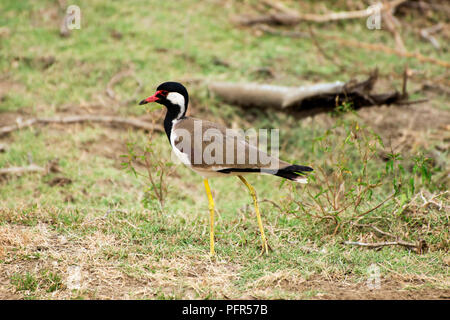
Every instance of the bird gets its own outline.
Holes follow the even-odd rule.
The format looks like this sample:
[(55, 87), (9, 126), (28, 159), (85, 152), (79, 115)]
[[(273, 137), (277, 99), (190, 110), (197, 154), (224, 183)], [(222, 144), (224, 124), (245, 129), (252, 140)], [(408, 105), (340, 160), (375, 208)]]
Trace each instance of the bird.
[(212, 177), (222, 177), (237, 176), (247, 188), (252, 197), (261, 237), (261, 254), (269, 254), (269, 246), (265, 235), (255, 189), (243, 176), (249, 174), (265, 174), (274, 175), (289, 180), (301, 183), (307, 183), (307, 173), (313, 171), (311, 167), (302, 165), (290, 164), (266, 153), (250, 143), (243, 137), (236, 134), (222, 125), (208, 121), (186, 116), (189, 100), (189, 95), (185, 86), (178, 82), (170, 81), (160, 84), (153, 95), (141, 101), (138, 105), (144, 105), (150, 103), (157, 103), (165, 106), (167, 110), (164, 121), (164, 130), (175, 154), (183, 164), (202, 176), (208, 200), (210, 232), (210, 255), (215, 256), (214, 237), (214, 210), (215, 206), (208, 179)]

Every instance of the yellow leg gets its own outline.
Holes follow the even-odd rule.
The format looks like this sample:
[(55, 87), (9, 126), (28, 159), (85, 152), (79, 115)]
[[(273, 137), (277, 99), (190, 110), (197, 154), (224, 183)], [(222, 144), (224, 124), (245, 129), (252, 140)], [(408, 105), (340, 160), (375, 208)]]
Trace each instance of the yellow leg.
[(209, 185), (208, 180), (204, 178), (204, 183), (206, 191), (208, 197), (210, 216), (210, 255), (213, 256), (215, 255), (214, 244), (214, 203)]
[(262, 243), (262, 252), (260, 253), (264, 254), (264, 253), (268, 254), (268, 246), (263, 227), (259, 209), (255, 190), (247, 181), (243, 176), (238, 176), (242, 182), (246, 185), (249, 190), (254, 202), (255, 210), (259, 227), (261, 235)]

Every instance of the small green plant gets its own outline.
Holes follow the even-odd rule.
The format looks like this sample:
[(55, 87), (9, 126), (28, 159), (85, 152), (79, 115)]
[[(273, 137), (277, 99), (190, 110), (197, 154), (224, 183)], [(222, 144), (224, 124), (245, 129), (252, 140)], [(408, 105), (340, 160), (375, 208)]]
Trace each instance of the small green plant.
[[(313, 166), (315, 170), (310, 177), (312, 183), (304, 190), (308, 196), (300, 196), (297, 188), (293, 188), (294, 194), (291, 200), (297, 211), (313, 218), (331, 222), (329, 232), (335, 235), (341, 231), (351, 229), (355, 226), (364, 226), (373, 227), (382, 233), (379, 226), (385, 227), (391, 224), (396, 215), (400, 215), (416, 197), (418, 189), (425, 186), (430, 190), (432, 186), (432, 181), (430, 160), (420, 155), (408, 159), (391, 148), (388, 152), (380, 136), (362, 125), (356, 120), (348, 120), (338, 118), (334, 127), (315, 139), (312, 148), (312, 152), (318, 161)], [(385, 231), (384, 235), (394, 236)], [(386, 163), (381, 167), (383, 159)]]
[(57, 272), (53, 272), (48, 270), (43, 270), (39, 275), (35, 275), (29, 272), (22, 274), (18, 273), (14, 274), (11, 278), (11, 283), (15, 286), (17, 291), (25, 291), (34, 292), (38, 289), (44, 289), (49, 293), (63, 288), (63, 284), (61, 276)]
[[(136, 142), (128, 142), (127, 145), (128, 154), (120, 156), (126, 159), (122, 163), (122, 167), (130, 173), (136, 176), (144, 176), (149, 182), (147, 189), (146, 187), (142, 201), (143, 206), (147, 208), (154, 207), (155, 200), (159, 205), (161, 209), (163, 209), (168, 189), (165, 179), (172, 171), (172, 163), (163, 160), (155, 149), (151, 132), (148, 144), (142, 149), (138, 148)], [(144, 167), (144, 171), (137, 166)]]
[(46, 287), (47, 287), (46, 291), (49, 292), (53, 292), (58, 290), (62, 288), (64, 286), (63, 285), (61, 277), (58, 273), (49, 271), (43, 271), (42, 273), (43, 281)]
[[(376, 209), (367, 207), (366, 203), (371, 203), (375, 191), (383, 186), (383, 172), (374, 168), (372, 160), (376, 155), (377, 148), (382, 144), (381, 139), (375, 134), (361, 127), (359, 123), (355, 121), (349, 122), (338, 120), (338, 124), (323, 135), (315, 139), (313, 150), (325, 157), (322, 164), (315, 165), (316, 173), (311, 178), (318, 190), (307, 189), (311, 203), (299, 206), (306, 212), (307, 206), (316, 208), (323, 219), (329, 219), (335, 222), (336, 227), (334, 234), (338, 231), (344, 217), (361, 218)], [(342, 140), (335, 139), (342, 135)]]
[(38, 281), (34, 275), (28, 272), (24, 273), (26, 274), (21, 274), (17, 273), (13, 275), (11, 279), (11, 283), (15, 286), (17, 291), (27, 291), (34, 292), (38, 287)]
[(336, 100), (336, 104), (337, 104), (333, 112), (332, 113), (333, 116), (338, 117), (339, 117), (346, 113), (353, 112), (354, 112), (354, 110), (353, 103), (350, 101), (343, 101), (340, 105), (338, 100)]

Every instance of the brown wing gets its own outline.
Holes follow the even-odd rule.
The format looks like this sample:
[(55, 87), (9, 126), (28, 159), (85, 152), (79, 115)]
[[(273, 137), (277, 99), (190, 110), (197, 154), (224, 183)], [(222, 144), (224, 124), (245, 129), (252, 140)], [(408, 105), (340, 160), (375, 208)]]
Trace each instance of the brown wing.
[(193, 168), (214, 171), (220, 171), (234, 169), (250, 172), (262, 169), (272, 170), (276, 170), (290, 165), (289, 163), (282, 161), (275, 157), (269, 155), (255, 146), (250, 144), (235, 130), (227, 129), (223, 126), (212, 122), (193, 118), (186, 118), (174, 124), (172, 135), (175, 134), (174, 145), (179, 151), (186, 155)]

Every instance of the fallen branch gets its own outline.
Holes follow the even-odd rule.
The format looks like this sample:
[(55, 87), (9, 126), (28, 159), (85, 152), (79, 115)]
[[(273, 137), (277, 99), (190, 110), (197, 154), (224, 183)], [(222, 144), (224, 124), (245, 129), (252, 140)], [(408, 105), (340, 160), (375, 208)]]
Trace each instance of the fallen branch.
[(65, 124), (69, 124), (87, 122), (93, 122), (116, 125), (128, 126), (148, 131), (152, 131), (154, 130), (162, 132), (163, 128), (161, 125), (153, 124), (137, 119), (117, 117), (118, 116), (94, 115), (72, 115), (74, 116), (69, 116), (49, 118), (33, 118), (22, 121), (19, 117), (14, 125), (5, 126), (0, 128), (0, 136), (7, 134), (25, 127), (29, 127), (38, 124), (50, 124), (54, 123)]
[(385, 242), (373, 243), (355, 242), (349, 241), (345, 241), (344, 244), (349, 245), (353, 245), (366, 247), (371, 248), (379, 248), (385, 246), (399, 245), (404, 247), (418, 249), (419, 246), (417, 244), (400, 241)]
[(428, 28), (421, 29), (420, 32), (421, 37), (430, 42), (436, 50), (440, 50), (441, 48), (439, 43), (435, 37), (431, 35), (442, 30), (443, 28), (443, 24), (441, 23), (439, 23), (435, 25)]
[(440, 60), (430, 57), (425, 56), (417, 52), (412, 53), (412, 52), (397, 50), (381, 44), (376, 44), (366, 43), (354, 40), (346, 39), (330, 35), (322, 35), (323, 38), (336, 41), (340, 44), (345, 46), (354, 47), (365, 49), (373, 51), (379, 51), (384, 52), (390, 54), (394, 54), (402, 57), (409, 58), (413, 58), (419, 61), (432, 63), (446, 68), (450, 68), (450, 63), (446, 61)]
[(344, 82), (322, 83), (297, 87), (289, 87), (249, 83), (240, 83), (210, 82), (208, 87), (214, 93), (228, 103), (239, 105), (243, 107), (274, 108), (294, 112), (300, 116), (310, 116), (319, 113), (333, 111), (342, 101), (351, 102), (354, 109), (358, 109), (362, 107), (368, 106), (397, 103), (401, 102), (401, 94), (397, 91), (386, 93), (372, 94), (371, 91), (377, 79), (377, 70), (369, 78), (363, 81), (359, 82), (354, 81)]
[(396, 241), (377, 243), (367, 243), (357, 242), (345, 241), (344, 244), (352, 245), (356, 245), (363, 246), (371, 248), (379, 248), (383, 246), (395, 245), (399, 245), (404, 247), (417, 249), (416, 250), (417, 253), (423, 253), (427, 247), (426, 243), (423, 239), (417, 243), (413, 243), (404, 241), (398, 239), (398, 237), (391, 233), (386, 232), (373, 225), (369, 224), (361, 224), (353, 223), (357, 227), (368, 227), (381, 234), (396, 239)]
[[(266, 24), (283, 25), (295, 25), (304, 21), (308, 22), (323, 23), (342, 20), (366, 18), (374, 14), (374, 9), (369, 7), (369, 8), (363, 10), (339, 12), (332, 12), (325, 14), (300, 13), (285, 7), (281, 3), (264, 0), (264, 3), (269, 6), (277, 10), (278, 12), (264, 15), (254, 16), (242, 15), (234, 18), (235, 23), (244, 26), (249, 26), (262, 23)], [(407, 0), (395, 0), (386, 4), (380, 4), (379, 7), (380, 13), (393, 9)]]
[(309, 33), (293, 30), (294, 31), (286, 30), (279, 30), (276, 28), (266, 25), (259, 25), (254, 27), (254, 28), (263, 32), (267, 34), (279, 36), (281, 36), (293, 38), (307, 38), (311, 37), (311, 34)]
[(134, 79), (138, 85), (134, 93), (130, 98), (126, 100), (121, 102), (123, 104), (127, 104), (135, 100), (138, 92), (142, 89), (143, 85), (141, 80), (137, 78), (132, 69), (128, 69), (128, 70), (121, 71), (113, 76), (108, 83), (106, 89), (106, 93), (111, 99), (116, 100), (117, 100), (117, 96), (114, 90), (114, 85), (121, 81), (123, 79), (127, 77), (130, 77)]
[[(412, 58), (417, 60), (421, 62), (425, 62), (435, 64), (446, 68), (450, 68), (450, 64), (449, 62), (422, 55), (421, 53), (404, 51), (398, 49), (394, 49), (390, 47), (380, 44), (374, 44), (362, 42), (360, 41), (342, 38), (336, 36), (323, 34), (321, 35), (316, 35), (317, 37), (321, 37), (327, 40), (332, 40), (338, 42), (339, 45), (348, 47), (366, 49), (366, 50), (383, 52), (387, 54), (391, 54), (407, 58)], [(260, 30), (266, 33), (278, 36), (284, 36), (294, 38), (305, 38), (310, 36), (302, 32), (290, 31), (277, 31), (276, 29), (261, 25), (256, 27)]]
[(18, 167), (0, 168), (0, 177), (5, 176), (9, 174), (16, 175), (20, 175), (24, 173), (28, 173), (37, 172), (48, 174), (49, 173), (56, 173), (61, 172), (59, 166), (59, 159), (56, 158), (49, 161), (48, 162), (45, 167), (38, 166), (32, 162), (31, 154), (28, 154), (29, 160), (29, 166)]
[(397, 29), (399, 23), (398, 22), (394, 17), (389, 9), (382, 14), (382, 17), (386, 27), (393, 36), (396, 44), (396, 50), (400, 51), (401, 52), (405, 52), (407, 51), (402, 38), (400, 34)]
[(4, 168), (0, 168), (0, 175), (15, 174), (20, 174), (32, 172), (45, 172), (46, 170), (45, 168), (38, 166), (35, 164), (30, 164), (30, 165), (23, 167), (14, 167)]

